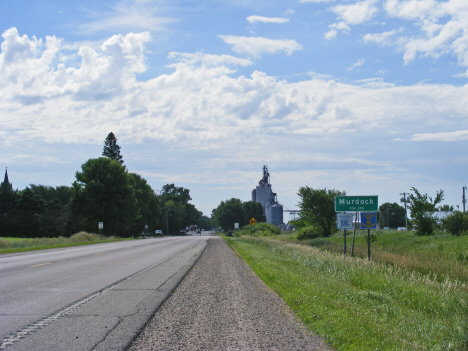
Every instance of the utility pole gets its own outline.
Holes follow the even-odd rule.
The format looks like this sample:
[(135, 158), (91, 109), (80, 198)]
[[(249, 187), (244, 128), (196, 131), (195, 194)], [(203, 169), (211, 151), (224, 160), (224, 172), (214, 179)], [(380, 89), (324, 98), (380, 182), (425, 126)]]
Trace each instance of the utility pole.
[(407, 201), (406, 196), (408, 195), (405, 191), (404, 193), (400, 193), (400, 195), (403, 195), (403, 198), (400, 199), (400, 202), (404, 202), (405, 206), (405, 228), (407, 228)]
[(463, 213), (465, 213), (465, 205), (466, 201), (465, 196), (465, 189), (467, 189), (467, 188), (465, 185), (463, 188), (463, 198), (462, 196), (463, 202)]

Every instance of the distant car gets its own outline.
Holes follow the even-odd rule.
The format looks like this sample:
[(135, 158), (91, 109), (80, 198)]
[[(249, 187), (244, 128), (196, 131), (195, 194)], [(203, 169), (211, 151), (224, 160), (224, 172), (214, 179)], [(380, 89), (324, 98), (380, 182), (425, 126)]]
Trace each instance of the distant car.
[(163, 236), (163, 234), (162, 230), (156, 230), (155, 233), (155, 235), (159, 235)]
[(201, 230), (199, 229), (197, 229), (197, 234), (201, 234)]
[(200, 229), (203, 231), (204, 231), (204, 229)]
[(148, 236), (149, 238), (150, 234), (149, 232), (145, 230), (145, 231), (142, 232), (142, 237), (144, 237)]
[(185, 230), (181, 230), (180, 233), (180, 235), (186, 235), (186, 231)]
[(406, 231), (406, 227), (399, 227), (398, 226), (397, 231)]

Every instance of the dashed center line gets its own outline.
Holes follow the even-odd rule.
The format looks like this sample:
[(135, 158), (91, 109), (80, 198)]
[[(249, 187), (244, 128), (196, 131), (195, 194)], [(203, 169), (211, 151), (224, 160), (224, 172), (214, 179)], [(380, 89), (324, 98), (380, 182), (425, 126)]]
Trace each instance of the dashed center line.
[(45, 263), (41, 264), (34, 265), (31, 267), (36, 267), (46, 265), (53, 264), (51, 263)]
[(106, 253), (104, 252), (99, 252), (101, 253), (97, 253), (94, 255), (98, 255)]

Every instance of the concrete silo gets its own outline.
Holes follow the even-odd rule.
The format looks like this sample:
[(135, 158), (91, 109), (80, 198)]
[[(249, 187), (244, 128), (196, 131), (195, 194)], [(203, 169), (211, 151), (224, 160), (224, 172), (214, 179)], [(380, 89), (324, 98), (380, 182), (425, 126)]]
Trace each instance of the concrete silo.
[(261, 204), (264, 210), (264, 214), (267, 218), (267, 222), (275, 225), (279, 225), (283, 223), (283, 206), (277, 203), (276, 194), (272, 192), (270, 181), (270, 176), (268, 170), (268, 168), (265, 164), (263, 167), (263, 176), (258, 185), (252, 192), (252, 200)]

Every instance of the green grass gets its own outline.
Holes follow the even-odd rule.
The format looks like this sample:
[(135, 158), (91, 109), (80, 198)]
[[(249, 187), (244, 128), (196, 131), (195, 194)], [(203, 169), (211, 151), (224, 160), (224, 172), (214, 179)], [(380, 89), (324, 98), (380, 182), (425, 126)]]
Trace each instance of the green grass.
[[(382, 231), (372, 231), (373, 237), (371, 244), (371, 257), (374, 262), (386, 263), (412, 270), (425, 275), (429, 274), (440, 282), (444, 282), (447, 278), (461, 281), (468, 285), (468, 236), (453, 236), (441, 232), (432, 236), (417, 236), (412, 232)], [(302, 241), (302, 244), (314, 246), (337, 253), (343, 253), (343, 231), (329, 238), (322, 238)], [(359, 257), (367, 257), (367, 231), (358, 231), (356, 237), (354, 254)], [(352, 232), (347, 238), (347, 253), (351, 255)], [(283, 236), (283, 240), (296, 241), (288, 237)]]
[(61, 237), (55, 238), (24, 238), (0, 237), (0, 254), (27, 251), (73, 246), (94, 244), (99, 243), (126, 240), (130, 240), (120, 238), (100, 236), (83, 232), (73, 234), (70, 238)]
[[(340, 350), (468, 350), (468, 290), (466, 284), (457, 279), (447, 278), (441, 282), (432, 274), (426, 274), (392, 263), (369, 261), (360, 257), (344, 259), (342, 254), (331, 250), (290, 242), (294, 239), (284, 234), (281, 240), (269, 238), (242, 237), (225, 239), (247, 262), (259, 277), (284, 299), (296, 314), (311, 330), (320, 335), (332, 346)], [(415, 247), (413, 251), (406, 247), (402, 251), (408, 253), (420, 250)], [(330, 242), (339, 242), (339, 238), (330, 238)]]

